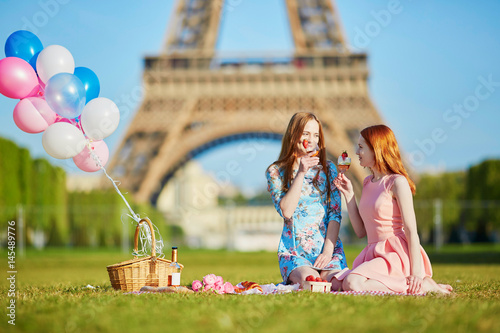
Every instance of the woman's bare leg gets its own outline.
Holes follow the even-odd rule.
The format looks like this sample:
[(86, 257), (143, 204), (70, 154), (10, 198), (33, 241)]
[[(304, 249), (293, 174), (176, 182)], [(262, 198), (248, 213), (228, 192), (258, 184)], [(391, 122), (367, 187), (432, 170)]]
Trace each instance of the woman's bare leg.
[(331, 282), (332, 284), (331, 290), (334, 291), (341, 291), (342, 289), (342, 281), (337, 280), (334, 276), (336, 274), (341, 271), (339, 270), (324, 270), (320, 272), (320, 277), (325, 280)]
[(383, 284), (377, 280), (369, 279), (363, 276), (356, 274), (349, 274), (343, 281), (342, 285), (342, 289), (346, 291), (374, 291), (389, 292), (393, 292)]
[(320, 275), (318, 271), (310, 267), (306, 266), (301, 266), (303, 267), (298, 267), (293, 270), (292, 271), (289, 276), (288, 280), (291, 284), (295, 284), (299, 282), (301, 289), (304, 283), (307, 276), (312, 275), (315, 277), (320, 277)]
[[(423, 286), (424, 292), (435, 292), (445, 294), (449, 294), (453, 290), (451, 286), (447, 285), (438, 285), (433, 279), (429, 277), (425, 277), (423, 280)], [(448, 287), (452, 289), (451, 290), (446, 287), (443, 286), (450, 286)]]
[(438, 284), (438, 286), (442, 288), (451, 292), (453, 291), (453, 287), (451, 285), (447, 284)]

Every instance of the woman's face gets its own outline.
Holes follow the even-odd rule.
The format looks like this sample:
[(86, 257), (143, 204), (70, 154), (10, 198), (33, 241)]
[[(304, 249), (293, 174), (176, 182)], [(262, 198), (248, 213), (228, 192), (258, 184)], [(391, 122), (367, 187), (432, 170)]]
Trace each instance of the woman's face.
[(358, 155), (360, 163), (361, 166), (371, 168), (375, 165), (375, 155), (366, 142), (362, 135), (360, 135), (358, 141), (358, 146), (356, 150), (356, 155)]
[(312, 119), (307, 122), (305, 126), (299, 143), (297, 143), (299, 151), (303, 153), (307, 154), (307, 152), (303, 145), (303, 141), (306, 140), (313, 143), (316, 145), (318, 144), (320, 135), (319, 134), (319, 125), (317, 121), (313, 119)]

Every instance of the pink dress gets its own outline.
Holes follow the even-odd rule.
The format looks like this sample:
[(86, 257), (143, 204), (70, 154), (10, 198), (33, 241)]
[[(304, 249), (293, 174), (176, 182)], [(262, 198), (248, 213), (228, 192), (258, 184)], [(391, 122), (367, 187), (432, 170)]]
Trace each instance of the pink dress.
[[(375, 183), (371, 181), (373, 176), (365, 177), (362, 194), (359, 204), (359, 212), (365, 226), (368, 244), (354, 261), (352, 270), (346, 270), (339, 273), (337, 279), (342, 280), (349, 274), (356, 274), (379, 281), (394, 292), (405, 293), (408, 287), (406, 277), (410, 275), (410, 264), (408, 244), (403, 228), (403, 223), (398, 203), (390, 192), (396, 178), (405, 176), (393, 174), (383, 177)], [(424, 272), (422, 278), (426, 276), (432, 277), (432, 270), (430, 261), (424, 249), (420, 246), (421, 258), (421, 264)]]

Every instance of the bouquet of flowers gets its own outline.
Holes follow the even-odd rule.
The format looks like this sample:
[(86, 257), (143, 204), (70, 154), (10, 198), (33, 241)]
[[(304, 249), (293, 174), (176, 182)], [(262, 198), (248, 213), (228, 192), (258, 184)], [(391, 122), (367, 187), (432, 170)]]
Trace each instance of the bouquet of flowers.
[(207, 274), (203, 279), (203, 281), (195, 280), (192, 283), (192, 287), (193, 291), (198, 292), (213, 292), (219, 294), (223, 294), (227, 293), (232, 294), (234, 293), (234, 286), (229, 282), (224, 282), (223, 278), (214, 274)]

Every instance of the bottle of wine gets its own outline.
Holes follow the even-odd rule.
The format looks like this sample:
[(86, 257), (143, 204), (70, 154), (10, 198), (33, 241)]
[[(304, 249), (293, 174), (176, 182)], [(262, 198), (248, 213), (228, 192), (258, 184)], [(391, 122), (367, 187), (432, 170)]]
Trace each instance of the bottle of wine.
[(170, 265), (171, 270), (172, 269), (170, 286), (176, 287), (180, 286), (180, 282), (181, 268), (177, 261), (177, 247), (172, 247), (172, 261)]

